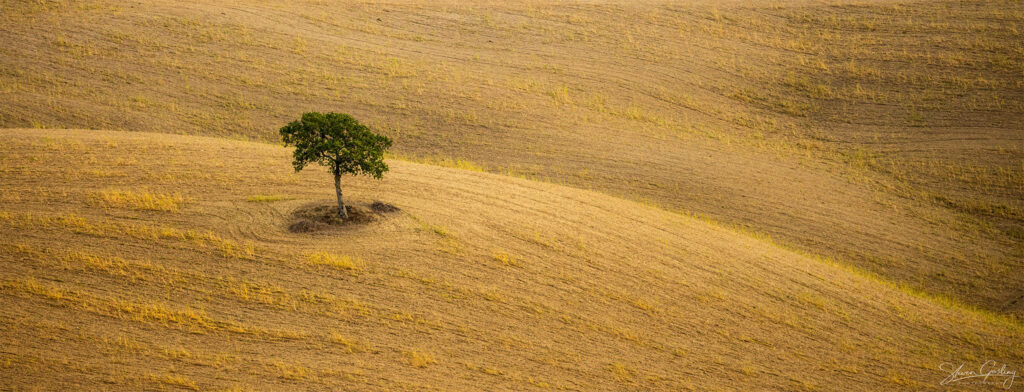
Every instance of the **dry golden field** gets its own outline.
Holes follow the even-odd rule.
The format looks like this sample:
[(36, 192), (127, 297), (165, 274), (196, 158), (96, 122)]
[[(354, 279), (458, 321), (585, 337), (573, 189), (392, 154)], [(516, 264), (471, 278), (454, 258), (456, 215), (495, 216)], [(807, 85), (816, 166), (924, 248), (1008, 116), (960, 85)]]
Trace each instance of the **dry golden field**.
[(995, 311), (1019, 314), (1024, 310), (1024, 246), (1024, 46), (1024, 8), (1020, 1), (953, 2), (711, 3), (452, 3), (145, 1), (134, 3), (95, 1), (6, 3), (2, 15), (0, 58), (0, 127), (115, 129), (180, 133), (275, 141), (277, 128), (306, 110), (342, 110), (395, 137), (399, 155), (426, 161), (462, 160), (487, 171), (561, 183), (699, 215), (752, 230), (813, 253), (827, 255), (927, 291)]
[(709, 222), (590, 191), (488, 173), (397, 161), (384, 181), (350, 179), (346, 183), (349, 200), (363, 207), (377, 199), (401, 208), (371, 223), (300, 234), (288, 232), (293, 210), (312, 203), (330, 203), (330, 177), (314, 170), (294, 175), (286, 148), (267, 144), (202, 137), (108, 131), (20, 129), (0, 133), (4, 187), (0, 196), (2, 361), (0, 371), (6, 387), (54, 389), (414, 390), (887, 390), (935, 387), (942, 378), (936, 367), (944, 361), (995, 359), (1013, 364), (1024, 361), (1024, 329), (1016, 319), (957, 306), (834, 262), (786, 249), (758, 237)]
[[(483, 390), (915, 390), (940, 388), (940, 363), (996, 361), (1024, 369), (1024, 1), (965, 1), (529, 1), (331, 1), (13, 0), (0, 3), (0, 335), (0, 389)], [(345, 177), (346, 194), (367, 211), (376, 199), (401, 208), (365, 224), (310, 233), (289, 232), (297, 210), (331, 203), (331, 178), (318, 167), (293, 175), (288, 150), (279, 146), (278, 128), (310, 110), (348, 112), (396, 141), (384, 181)]]

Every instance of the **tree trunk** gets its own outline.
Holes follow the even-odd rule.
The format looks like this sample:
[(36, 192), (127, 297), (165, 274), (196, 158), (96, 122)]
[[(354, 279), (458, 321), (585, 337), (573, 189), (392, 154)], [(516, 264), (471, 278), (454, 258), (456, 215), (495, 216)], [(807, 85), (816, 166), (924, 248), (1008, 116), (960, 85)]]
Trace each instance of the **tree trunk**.
[(343, 201), (342, 193), (340, 185), (340, 174), (335, 174), (334, 177), (335, 186), (338, 205), (339, 210), (338, 214), (339, 218), (346, 220), (348, 219), (348, 215)]

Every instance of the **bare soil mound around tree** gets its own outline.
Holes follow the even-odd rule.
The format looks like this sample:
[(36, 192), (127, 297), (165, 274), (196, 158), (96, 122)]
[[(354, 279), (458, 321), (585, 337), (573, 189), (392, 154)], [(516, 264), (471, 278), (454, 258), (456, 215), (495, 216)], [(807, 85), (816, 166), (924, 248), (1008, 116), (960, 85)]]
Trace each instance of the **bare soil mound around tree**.
[(375, 201), (367, 205), (353, 204), (346, 205), (348, 219), (342, 219), (338, 214), (338, 206), (324, 202), (313, 203), (302, 206), (292, 212), (292, 218), (287, 229), (294, 233), (304, 233), (320, 231), (342, 226), (368, 224), (379, 220), (386, 214), (401, 211), (398, 207), (379, 201)]

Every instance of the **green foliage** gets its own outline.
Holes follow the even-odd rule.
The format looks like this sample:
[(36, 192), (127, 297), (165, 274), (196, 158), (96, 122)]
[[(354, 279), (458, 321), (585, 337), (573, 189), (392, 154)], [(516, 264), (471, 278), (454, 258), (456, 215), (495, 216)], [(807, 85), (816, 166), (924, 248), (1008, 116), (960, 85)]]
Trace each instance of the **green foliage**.
[(349, 173), (354, 174), (364, 174), (379, 179), (389, 168), (383, 160), (385, 151), (392, 146), (392, 140), (385, 136), (376, 134), (348, 114), (308, 112), (303, 114), (300, 120), (294, 121), (279, 130), (285, 145), (295, 145), (293, 165), (296, 171), (301, 171), (308, 163), (318, 163), (326, 167), (336, 176)]

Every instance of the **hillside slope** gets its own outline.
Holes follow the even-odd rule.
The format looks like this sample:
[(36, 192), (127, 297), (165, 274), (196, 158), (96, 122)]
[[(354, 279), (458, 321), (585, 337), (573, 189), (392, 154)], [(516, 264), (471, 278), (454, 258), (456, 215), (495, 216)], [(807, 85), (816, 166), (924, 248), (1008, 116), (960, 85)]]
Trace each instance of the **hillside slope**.
[(828, 255), (933, 293), (947, 295), (991, 310), (1020, 315), (1024, 308), (1024, 156), (1024, 83), (1022, 79), (1024, 14), (1020, 1), (838, 2), (569, 2), (453, 3), (145, 1), (82, 1), (66, 2), (10, 1), (0, 14), (0, 59), (0, 126), (141, 130), (275, 140), (275, 129), (307, 110), (346, 111), (395, 137), (399, 154), (429, 161), (463, 159), (492, 172), (549, 180), (711, 217), (717, 221), (746, 226), (804, 250)]
[(1006, 364), (1024, 361), (1024, 329), (1006, 318), (947, 307), (887, 284), (700, 220), (589, 191), (497, 175), (396, 161), (384, 181), (346, 178), (343, 185), (349, 201), (363, 208), (376, 199), (400, 208), (370, 223), (311, 233), (289, 232), (295, 209), (333, 202), (329, 176), (317, 169), (292, 174), (288, 150), (267, 144), (198, 137), (123, 132), (20, 129), (0, 131), (0, 346), (0, 377), (7, 386), (55, 389), (165, 389), (504, 390), (880, 390), (932, 388), (943, 378), (939, 363), (992, 359)]

